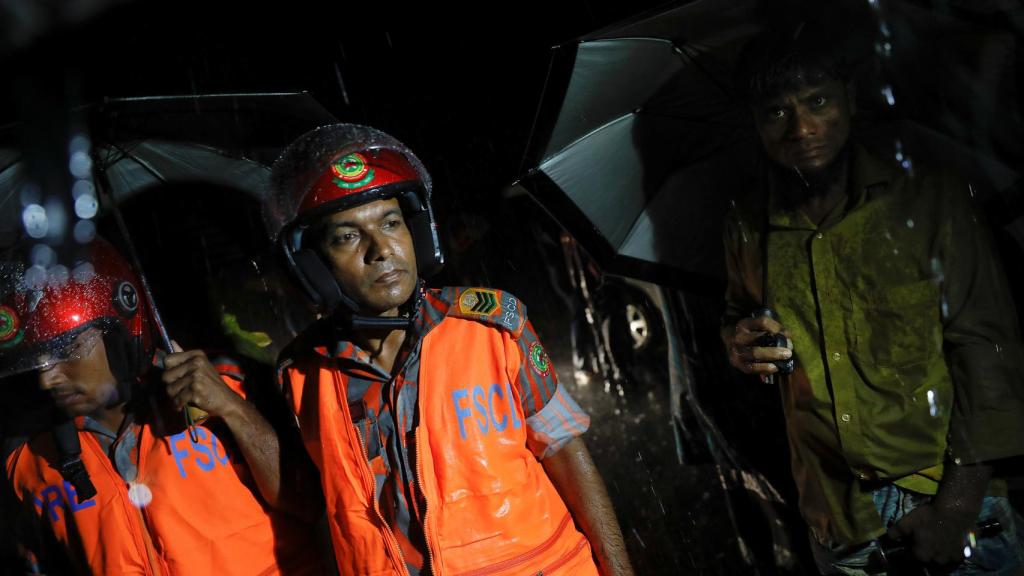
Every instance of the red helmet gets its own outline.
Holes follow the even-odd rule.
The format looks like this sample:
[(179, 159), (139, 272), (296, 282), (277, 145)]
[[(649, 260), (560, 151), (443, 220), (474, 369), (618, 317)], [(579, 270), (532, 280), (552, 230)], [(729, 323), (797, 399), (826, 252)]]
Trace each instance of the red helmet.
[(336, 124), (318, 128), (303, 135), (286, 149), (272, 166), (271, 190), (263, 207), (264, 219), (272, 242), (280, 242), (290, 267), (314, 303), (327, 313), (342, 303), (354, 313), (358, 306), (343, 293), (333, 276), (311, 247), (302, 241), (306, 229), (321, 216), (378, 200), (393, 197), (398, 199), (413, 239), (418, 272), (421, 277), (427, 277), (439, 270), (444, 262), (430, 201), (431, 179), (419, 159), (403, 144), (385, 133), (370, 127), (350, 124)]
[(74, 248), (65, 261), (71, 263), (71, 268), (53, 267), (48, 271), (39, 266), (6, 274), (4, 280), (8, 293), (0, 307), (0, 376), (36, 369), (78, 357), (83, 353), (73, 345), (77, 335), (93, 326), (106, 334), (119, 332), (127, 346), (127, 360), (133, 376), (139, 374), (149, 364), (152, 352), (152, 339), (147, 305), (139, 291), (140, 283), (134, 272), (113, 246), (104, 240), (97, 238), (89, 244)]

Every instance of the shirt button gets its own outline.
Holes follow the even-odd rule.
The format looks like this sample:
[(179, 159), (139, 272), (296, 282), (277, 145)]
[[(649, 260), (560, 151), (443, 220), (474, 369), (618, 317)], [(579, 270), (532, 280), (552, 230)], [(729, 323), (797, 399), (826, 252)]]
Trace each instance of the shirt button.
[(832, 357), (834, 361), (839, 361), (841, 358), (841, 354), (837, 352), (833, 353)]
[(841, 418), (843, 422), (850, 422), (851, 418), (850, 414), (842, 414)]
[(816, 234), (816, 238), (819, 239), (823, 239), (823, 233), (820, 233), (820, 232)]

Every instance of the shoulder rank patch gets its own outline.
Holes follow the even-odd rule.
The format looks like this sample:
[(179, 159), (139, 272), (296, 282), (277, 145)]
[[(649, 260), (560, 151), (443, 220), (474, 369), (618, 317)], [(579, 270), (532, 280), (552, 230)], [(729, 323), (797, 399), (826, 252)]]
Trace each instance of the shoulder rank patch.
[(452, 303), (447, 311), (448, 315), (470, 319), (494, 325), (510, 332), (518, 338), (526, 323), (526, 312), (525, 307), (515, 296), (501, 290), (484, 288), (468, 287), (470, 288), (447, 288), (443, 291), (448, 295), (445, 300)]
[(463, 292), (459, 298), (458, 303), (460, 312), (465, 315), (469, 315), (490, 316), (496, 312), (500, 312), (500, 306), (497, 291), (477, 288), (472, 288)]

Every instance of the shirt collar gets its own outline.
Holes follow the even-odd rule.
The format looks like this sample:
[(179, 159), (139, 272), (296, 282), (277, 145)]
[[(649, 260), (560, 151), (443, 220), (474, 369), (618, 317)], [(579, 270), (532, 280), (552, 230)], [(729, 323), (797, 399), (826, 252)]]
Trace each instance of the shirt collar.
[[(886, 164), (870, 153), (861, 144), (851, 143), (847, 196), (854, 195), (848, 200), (847, 205), (838, 207), (837, 211), (841, 213), (854, 209), (869, 200), (871, 196), (887, 189), (890, 182), (897, 176), (897, 170), (891, 166)], [(806, 229), (813, 230), (819, 228), (797, 209), (787, 207), (779, 203), (773, 180), (769, 188), (769, 222), (772, 227)], [(835, 218), (831, 215), (825, 219), (825, 223), (834, 222)]]

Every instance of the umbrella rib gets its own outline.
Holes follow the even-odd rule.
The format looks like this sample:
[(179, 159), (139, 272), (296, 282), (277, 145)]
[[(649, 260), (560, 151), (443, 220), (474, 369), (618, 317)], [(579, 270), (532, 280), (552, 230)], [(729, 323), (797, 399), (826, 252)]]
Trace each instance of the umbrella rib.
[(147, 162), (125, 150), (118, 145), (112, 143), (110, 146), (120, 152), (123, 158), (130, 159), (139, 165), (153, 176), (159, 181), (163, 183), (168, 181), (154, 168)]
[(696, 51), (694, 47), (686, 44), (680, 46), (673, 44), (676, 53), (685, 64), (690, 64), (698, 70), (714, 85), (725, 95), (734, 98), (736, 96), (700, 63), (692, 52)]

